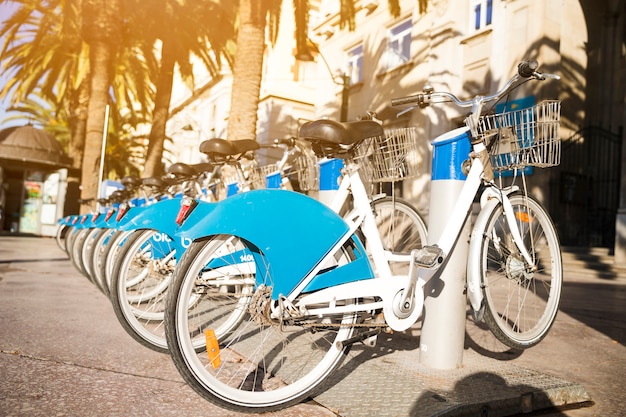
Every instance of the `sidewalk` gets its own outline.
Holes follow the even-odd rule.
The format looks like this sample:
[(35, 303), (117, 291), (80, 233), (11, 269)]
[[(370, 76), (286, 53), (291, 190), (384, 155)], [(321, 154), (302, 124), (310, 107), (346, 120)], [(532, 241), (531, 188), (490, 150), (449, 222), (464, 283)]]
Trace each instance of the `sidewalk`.
[[(463, 369), (449, 371), (425, 369), (417, 365), (419, 326), (381, 339), (375, 349), (356, 345), (325, 391), (310, 402), (268, 415), (275, 416), (357, 416), (512, 415), (557, 405), (574, 404), (574, 409), (526, 414), (577, 417), (622, 415), (626, 405), (626, 395), (622, 387), (626, 365), (626, 278), (618, 276), (611, 280), (589, 276), (588, 271), (575, 267), (566, 270), (562, 309), (550, 334), (539, 346), (524, 352), (512, 352), (501, 345), (486, 331), (468, 321)], [(45, 238), (0, 236), (0, 416), (202, 416), (231, 416), (236, 414), (211, 405), (201, 398), (183, 382), (167, 355), (158, 354), (137, 344), (120, 326), (107, 299), (85, 278), (76, 272), (52, 239)]]

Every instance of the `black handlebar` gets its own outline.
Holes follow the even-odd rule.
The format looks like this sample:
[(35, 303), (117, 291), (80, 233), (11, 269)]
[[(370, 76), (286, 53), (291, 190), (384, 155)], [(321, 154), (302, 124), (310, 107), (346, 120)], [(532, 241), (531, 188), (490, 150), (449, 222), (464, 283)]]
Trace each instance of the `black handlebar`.
[[(554, 74), (545, 74), (537, 72), (538, 66), (537, 60), (529, 60), (518, 63), (518, 73), (505, 84), (500, 91), (488, 96), (477, 96), (469, 100), (461, 100), (451, 93), (445, 92), (434, 92), (431, 87), (425, 87), (423, 93), (394, 99), (391, 100), (391, 105), (396, 106), (409, 104), (418, 106), (422, 108), (426, 107), (431, 103), (433, 98), (447, 101), (451, 101), (461, 107), (475, 107), (476, 105), (485, 103), (500, 98), (516, 82), (521, 78), (533, 78), (538, 80), (542, 80), (549, 78), (558, 80), (560, 77)], [(412, 108), (410, 108), (400, 113), (401, 115)]]
[(296, 141), (294, 137), (290, 137), (288, 138), (278, 139), (278, 138), (274, 140), (275, 143), (285, 145), (291, 148), (295, 146)]
[(418, 95), (414, 95), (400, 98), (392, 99), (391, 101), (391, 105), (394, 106), (398, 106), (408, 104), (416, 104), (414, 103), (420, 104), (424, 102), (424, 94), (416, 94)]
[(538, 62), (534, 60), (530, 60), (532, 61), (523, 61), (518, 64), (518, 73), (520, 77), (527, 78), (533, 76), (535, 72), (538, 68)]

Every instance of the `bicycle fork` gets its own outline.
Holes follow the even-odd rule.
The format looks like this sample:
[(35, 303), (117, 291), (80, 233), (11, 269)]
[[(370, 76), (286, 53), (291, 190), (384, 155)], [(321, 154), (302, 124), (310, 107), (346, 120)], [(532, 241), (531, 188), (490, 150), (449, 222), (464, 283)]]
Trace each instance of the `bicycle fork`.
[[(496, 207), (501, 204), (506, 224), (511, 233), (512, 241), (527, 265), (536, 268), (533, 258), (522, 238), (514, 210), (508, 196), (520, 188), (513, 186), (505, 189), (495, 189), (491, 187), (487, 188), (481, 196), (481, 209), (473, 228), (470, 240), (467, 269), (467, 282), (468, 294), (474, 317), (477, 321), (482, 319), (484, 308), (482, 288), (483, 289), (481, 265), (482, 248), (484, 239), (492, 237), (483, 235), (492, 214)], [(505, 255), (505, 249), (500, 241), (494, 240), (494, 246), (501, 255)]]

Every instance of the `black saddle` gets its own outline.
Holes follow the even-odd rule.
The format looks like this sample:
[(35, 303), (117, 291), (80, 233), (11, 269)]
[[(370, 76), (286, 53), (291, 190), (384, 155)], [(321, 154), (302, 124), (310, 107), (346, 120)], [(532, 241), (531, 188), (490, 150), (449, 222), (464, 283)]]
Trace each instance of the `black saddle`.
[(111, 193), (108, 198), (111, 203), (120, 203), (124, 201), (129, 198), (129, 193), (124, 190), (116, 190)]
[(173, 164), (167, 169), (167, 173), (170, 174), (179, 179), (183, 179), (190, 178), (198, 174), (198, 171), (192, 166), (182, 162), (178, 162)]
[(304, 140), (309, 141), (312, 145), (312, 149), (318, 157), (336, 157), (341, 158), (350, 155), (353, 148), (357, 144), (368, 138), (384, 135), (384, 131), (381, 125), (375, 121), (367, 120), (348, 122), (339, 122), (325, 119), (306, 123), (299, 129), (299, 137)]
[(147, 178), (143, 178), (142, 181), (144, 186), (150, 187), (154, 189), (162, 189), (166, 188), (167, 185), (165, 181), (160, 177), (149, 177)]
[(225, 162), (240, 159), (245, 154), (250, 151), (256, 150), (260, 148), (259, 144), (254, 140), (248, 139), (232, 141), (219, 138), (214, 138), (201, 142), (199, 151), (208, 156), (211, 161), (216, 162)]
[(124, 187), (127, 188), (131, 189), (139, 186), (142, 184), (142, 180), (137, 177), (131, 176), (127, 176), (123, 178), (122, 178), (121, 182)]

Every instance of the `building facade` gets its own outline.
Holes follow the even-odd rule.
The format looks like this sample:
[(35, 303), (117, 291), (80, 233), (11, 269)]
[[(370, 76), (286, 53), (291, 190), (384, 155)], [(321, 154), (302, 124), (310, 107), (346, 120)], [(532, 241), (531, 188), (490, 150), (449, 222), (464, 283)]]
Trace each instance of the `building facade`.
[[(428, 218), (431, 141), (440, 134), (463, 124), (463, 111), (448, 104), (419, 109), (397, 117), (401, 109), (390, 106), (391, 99), (418, 93), (427, 85), (465, 98), (496, 91), (515, 73), (518, 62), (527, 59), (538, 60), (541, 71), (559, 74), (562, 80), (527, 83), (516, 89), (507, 99), (519, 103), (537, 103), (545, 99), (562, 100), (561, 135), (563, 139), (561, 167), (542, 170), (537, 168), (528, 176), (530, 192), (539, 198), (553, 215), (563, 243), (567, 245), (613, 247), (626, 233), (626, 188), (621, 175), (625, 91), (625, 3), (617, 0), (430, 0), (427, 13), (420, 14), (417, 0), (401, 0), (401, 14), (391, 17), (386, 0), (362, 0), (356, 4), (355, 30), (340, 27), (339, 2), (335, 0), (312, 1), (310, 40), (314, 46), (312, 61), (298, 61), (292, 56), (295, 49), (292, 2), (285, 0), (278, 43), (267, 46), (257, 138), (262, 143), (277, 137), (293, 136), (304, 121), (320, 118), (355, 120), (369, 111), (375, 112), (386, 128), (416, 126), (422, 151), (423, 175), (395, 187)], [(226, 70), (220, 80), (210, 80), (205, 88), (181, 95), (167, 129), (179, 149), (190, 149), (179, 159), (193, 162), (201, 157), (193, 150), (202, 139), (227, 134), (230, 76)]]

